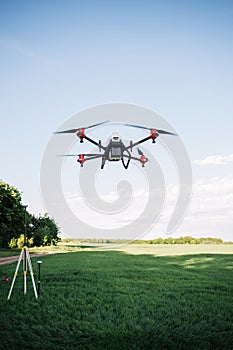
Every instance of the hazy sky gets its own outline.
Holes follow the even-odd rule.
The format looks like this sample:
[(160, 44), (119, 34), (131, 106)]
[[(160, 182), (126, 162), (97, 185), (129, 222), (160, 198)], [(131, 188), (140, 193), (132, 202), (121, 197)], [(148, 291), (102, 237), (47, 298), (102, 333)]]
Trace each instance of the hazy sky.
[(232, 239), (233, 221), (233, 152), (232, 148), (233, 108), (233, 1), (131, 1), (35, 1), (0, 1), (0, 115), (1, 119), (0, 156), (0, 178), (23, 191), (23, 199), (31, 212), (41, 213), (45, 211), (40, 195), (40, 170), (43, 153), (52, 133), (68, 118), (79, 111), (94, 105), (115, 102), (131, 103), (147, 107), (163, 115), (175, 128), (184, 142), (193, 166), (193, 195), (189, 214), (175, 234), (215, 235), (228, 240)]

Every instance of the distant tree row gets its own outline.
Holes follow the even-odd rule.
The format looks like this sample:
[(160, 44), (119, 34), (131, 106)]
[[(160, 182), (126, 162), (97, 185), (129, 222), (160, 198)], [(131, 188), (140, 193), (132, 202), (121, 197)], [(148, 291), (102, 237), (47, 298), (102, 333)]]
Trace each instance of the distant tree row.
[(76, 244), (89, 243), (96, 244), (94, 243), (107, 244), (115, 244), (113, 243), (120, 244), (130, 244), (128, 243), (137, 244), (228, 244), (226, 243), (232, 244), (233, 242), (224, 242), (222, 239), (218, 238), (213, 238), (209, 237), (205, 238), (195, 238), (188, 236), (183, 236), (185, 237), (173, 238), (172, 237), (166, 238), (159, 238), (151, 240), (135, 240), (135, 241), (123, 239), (110, 239), (92, 238), (86, 239), (88, 238), (76, 238), (78, 239), (68, 238), (62, 239), (62, 242), (67, 243), (71, 243), (75, 242)]
[(224, 243), (222, 239), (220, 238), (213, 238), (209, 237), (201, 238), (196, 238), (189, 236), (181, 236), (183, 237), (175, 238), (170, 237), (168, 238), (159, 238), (151, 240), (137, 240), (132, 243), (139, 244), (143, 244), (141, 243), (148, 244), (222, 244)]
[[(25, 209), (22, 203), (21, 194), (18, 189), (0, 180), (0, 248), (9, 248), (22, 247), (24, 243), (24, 229), (25, 231), (24, 223)], [(26, 222), (27, 242), (28, 246), (44, 246), (54, 244), (54, 245), (60, 240), (59, 235), (59, 229), (53, 219), (48, 216), (48, 214), (36, 216), (26, 211)]]

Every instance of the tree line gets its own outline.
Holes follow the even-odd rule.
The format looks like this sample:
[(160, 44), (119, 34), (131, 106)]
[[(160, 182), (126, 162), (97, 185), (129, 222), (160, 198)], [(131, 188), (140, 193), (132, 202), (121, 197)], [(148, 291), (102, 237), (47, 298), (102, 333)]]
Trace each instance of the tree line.
[(61, 241), (64, 243), (71, 243), (82, 244), (86, 243), (95, 244), (131, 244), (129, 243), (136, 244), (233, 244), (233, 242), (226, 242), (224, 241), (220, 238), (208, 237), (196, 238), (189, 236), (182, 236), (178, 238), (168, 237), (170, 238), (162, 238), (160, 237), (155, 239), (149, 240), (136, 240), (118, 239), (114, 239), (88, 238), (90, 239), (84, 238), (63, 238)]
[(139, 244), (222, 244), (224, 243), (222, 239), (221, 238), (205, 237), (200, 238), (196, 238), (189, 236), (181, 236), (183, 237), (175, 238), (170, 237), (168, 238), (162, 238), (160, 237), (156, 239), (150, 240), (137, 240), (132, 243)]
[[(0, 248), (8, 248), (23, 247), (24, 243), (25, 221), (25, 208), (22, 204), (21, 192), (16, 187), (12, 186), (7, 183), (0, 180)], [(50, 218), (48, 214), (37, 216), (26, 211), (26, 222), (27, 244), (29, 246), (38, 246), (55, 245), (60, 240), (59, 235), (59, 229), (53, 218)]]

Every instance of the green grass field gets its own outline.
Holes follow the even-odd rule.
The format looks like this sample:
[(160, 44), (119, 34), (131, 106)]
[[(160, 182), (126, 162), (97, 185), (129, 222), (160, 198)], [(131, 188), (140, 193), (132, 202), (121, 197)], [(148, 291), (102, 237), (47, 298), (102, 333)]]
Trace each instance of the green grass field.
[[(152, 247), (128, 245), (115, 250), (91, 248), (87, 248), (71, 253), (44, 256), (41, 271), (41, 297), (36, 301), (33, 293), (32, 284), (28, 275), (28, 294), (23, 297), (23, 276), (21, 272), (17, 277), (11, 299), (7, 301), (10, 284), (0, 283), (0, 309), (1, 315), (0, 344), (2, 349), (145, 349), (228, 349), (233, 349), (233, 257), (232, 246), (199, 247), (193, 246), (160, 246)], [(0, 276), (7, 274), (12, 278), (17, 263), (0, 266)], [(36, 258), (32, 259), (35, 275), (37, 274)]]

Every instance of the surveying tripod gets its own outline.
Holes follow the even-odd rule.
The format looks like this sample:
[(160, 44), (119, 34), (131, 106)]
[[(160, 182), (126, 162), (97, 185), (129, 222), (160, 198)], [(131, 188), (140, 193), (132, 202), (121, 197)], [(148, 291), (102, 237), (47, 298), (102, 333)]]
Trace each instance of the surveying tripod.
[(38, 298), (38, 295), (35, 283), (33, 271), (29, 253), (27, 246), (24, 246), (20, 254), (16, 268), (15, 272), (10, 289), (7, 300), (9, 300), (11, 296), (16, 278), (17, 276), (21, 260), (23, 260), (24, 287), (24, 296), (27, 292), (27, 267), (28, 265), (32, 281), (34, 291), (36, 299)]

